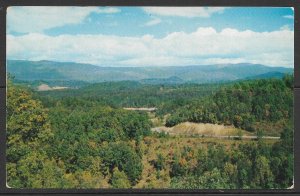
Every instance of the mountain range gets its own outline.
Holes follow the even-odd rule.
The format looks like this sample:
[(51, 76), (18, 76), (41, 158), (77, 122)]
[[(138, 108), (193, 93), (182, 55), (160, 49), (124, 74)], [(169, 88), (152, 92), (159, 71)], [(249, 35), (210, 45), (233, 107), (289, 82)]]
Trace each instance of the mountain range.
[(293, 68), (275, 67), (271, 67), (258, 64), (243, 63), (237, 64), (224, 64), (202, 65), (180, 66), (163, 66), (159, 67), (155, 66), (139, 67), (106, 67), (87, 64), (68, 62), (40, 61), (7, 60), (7, 71), (17, 79), (25, 81), (35, 81), (39, 80), (48, 81), (82, 81), (94, 83), (94, 82), (115, 81), (121, 81), (125, 80), (140, 81), (143, 83), (155, 84), (162, 83), (183, 83), (187, 82), (200, 83), (220, 82), (247, 79), (281, 77), (287, 73), (293, 73)]

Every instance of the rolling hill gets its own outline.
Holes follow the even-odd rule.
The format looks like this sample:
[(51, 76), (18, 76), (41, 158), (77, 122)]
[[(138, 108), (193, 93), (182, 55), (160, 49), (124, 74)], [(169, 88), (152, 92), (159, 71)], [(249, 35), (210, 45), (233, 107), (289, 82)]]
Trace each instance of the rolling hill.
[(141, 67), (105, 67), (88, 64), (84, 64), (68, 62), (40, 61), (8, 60), (7, 63), (7, 71), (14, 76), (17, 80), (30, 81), (41, 80), (46, 81), (78, 81), (93, 82), (116, 81), (130, 80), (153, 84), (162, 83), (182, 83), (186, 82), (201, 83), (221, 82), (252, 78), (277, 77), (286, 73), (292, 73), (294, 69), (279, 67), (270, 67), (258, 64), (247, 64), (249, 63), (233, 64), (203, 65), (181, 66), (165, 66), (159, 67), (155, 66)]

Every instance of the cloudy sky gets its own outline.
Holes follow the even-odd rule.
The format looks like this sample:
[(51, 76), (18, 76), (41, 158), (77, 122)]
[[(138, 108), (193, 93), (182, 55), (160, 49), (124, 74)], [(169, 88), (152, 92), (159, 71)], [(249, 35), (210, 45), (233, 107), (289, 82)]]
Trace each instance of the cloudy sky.
[(194, 7), (54, 7), (9, 7), (7, 11), (7, 59), (68, 61), (69, 62), (89, 63), (101, 66), (168, 66), (199, 65), (231, 63), (257, 63), (272, 66), (294, 67), (294, 13), (292, 8), (253, 8)]

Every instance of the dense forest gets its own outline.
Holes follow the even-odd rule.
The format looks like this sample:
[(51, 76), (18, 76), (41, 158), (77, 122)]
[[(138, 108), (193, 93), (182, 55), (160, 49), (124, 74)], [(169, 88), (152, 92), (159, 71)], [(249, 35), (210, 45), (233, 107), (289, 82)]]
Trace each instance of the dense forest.
[[(109, 82), (87, 85), (77, 89), (37, 92), (21, 84), (17, 84), (8, 78), (7, 106), (7, 182), (10, 187), (17, 188), (184, 188), (217, 189), (287, 188), (293, 185), (293, 76), (287, 75), (280, 79), (260, 79), (217, 84), (145, 84), (130, 81), (118, 82)], [(186, 136), (172, 135), (162, 132), (158, 133), (150, 130), (154, 126), (147, 112), (126, 110), (122, 107), (156, 107), (155, 118), (165, 119), (165, 126), (173, 126), (186, 121), (200, 123), (227, 124), (257, 134), (257, 139), (220, 139), (197, 136)], [(280, 140), (263, 139), (263, 135), (280, 135)]]
[(282, 80), (274, 79), (266, 79), (238, 82), (226, 87), (223, 87), (217, 92), (211, 96), (206, 97), (193, 101), (181, 107), (177, 107), (175, 112), (167, 119), (166, 126), (173, 126), (184, 121), (196, 122), (230, 124), (248, 131), (266, 131), (267, 134), (279, 134), (281, 129), (288, 124), (290, 124), (293, 117), (293, 78), (287, 75)]
[[(58, 102), (64, 102), (64, 104), (72, 104), (76, 106), (81, 103), (84, 104), (91, 102), (104, 105), (108, 105), (115, 108), (124, 107), (157, 107), (162, 108), (163, 105), (171, 105), (174, 107), (186, 104), (193, 100), (197, 99), (206, 95), (210, 95), (215, 92), (220, 86), (229, 85), (227, 84), (192, 84), (194, 83), (186, 84), (159, 84), (155, 85), (145, 84), (135, 81), (124, 81), (120, 82), (107, 82), (92, 84), (79, 89), (67, 89), (63, 91), (42, 91), (38, 92), (39, 98), (41, 98), (44, 104), (48, 106), (52, 106)], [(77, 105), (73, 103), (77, 101)]]

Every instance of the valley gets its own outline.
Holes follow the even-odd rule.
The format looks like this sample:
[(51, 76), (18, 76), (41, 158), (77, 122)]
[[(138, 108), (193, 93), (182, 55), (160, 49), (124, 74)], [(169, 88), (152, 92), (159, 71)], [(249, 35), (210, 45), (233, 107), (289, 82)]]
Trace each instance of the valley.
[[(34, 62), (12, 61), (8, 69), (13, 71), (8, 76), (8, 115), (7, 130), (8, 184), (13, 187), (41, 188), (45, 186), (55, 188), (190, 188), (204, 189), (215, 188), (221, 189), (286, 188), (292, 184), (293, 158), (293, 76), (284, 68), (279, 74), (264, 66), (252, 65), (246, 69), (249, 74), (243, 75), (239, 65), (221, 65), (197, 68), (193, 67), (175, 67), (161, 68), (161, 72), (151, 68), (109, 68), (109, 82), (99, 76), (98, 68), (88, 65), (75, 65), (73, 72), (67, 73), (68, 63), (55, 65), (51, 62)], [(83, 76), (88, 73), (83, 70), (79, 77), (75, 70), (81, 66), (93, 70), (96, 75), (91, 74), (88, 79)], [(248, 69), (253, 66), (264, 71), (251, 74)], [(135, 74), (142, 70), (149, 75), (141, 77)], [(62, 66), (59, 73), (55, 74), (56, 66)], [(226, 80), (226, 70), (233, 74)], [(127, 78), (126, 71), (130, 70), (131, 79)], [(25, 69), (20, 66), (24, 63), (28, 65)], [(40, 178), (46, 179), (41, 184)], [(34, 64), (31, 69), (29, 73), (30, 64)], [(102, 78), (96, 81), (93, 77)], [(193, 77), (202, 78), (196, 81)], [(22, 151), (14, 152), (21, 147)], [(117, 77), (122, 73), (122, 78)]]
[(5, 26), (3, 46), (6, 51), (2, 69), (6, 75), (6, 83), (1, 85), (6, 95), (6, 107), (1, 117), (6, 123), (4, 135), (7, 144), (1, 149), (6, 154), (2, 172), (5, 176), (1, 179), (6, 192), (50, 192), (65, 193), (70, 192), (135, 194), (140, 193), (179, 194), (188, 192), (193, 194), (204, 193), (263, 193), (288, 192), (297, 187), (295, 153), (295, 114), (294, 75), (297, 71), (297, 49), (295, 43), (298, 33), (298, 5), (295, 0), (277, 7), (261, 6), (267, 2), (256, 1), (245, 7), (232, 0), (232, 6), (214, 6), (209, 3), (183, 2), (174, 1), (160, 6), (149, 1), (130, 3), (95, 3), (96, 1), (72, 1), (75, 5), (57, 6), (55, 2), (46, 1), (44, 6), (28, 6), (20, 1), (13, 3), (7, 2), (2, 10)]

